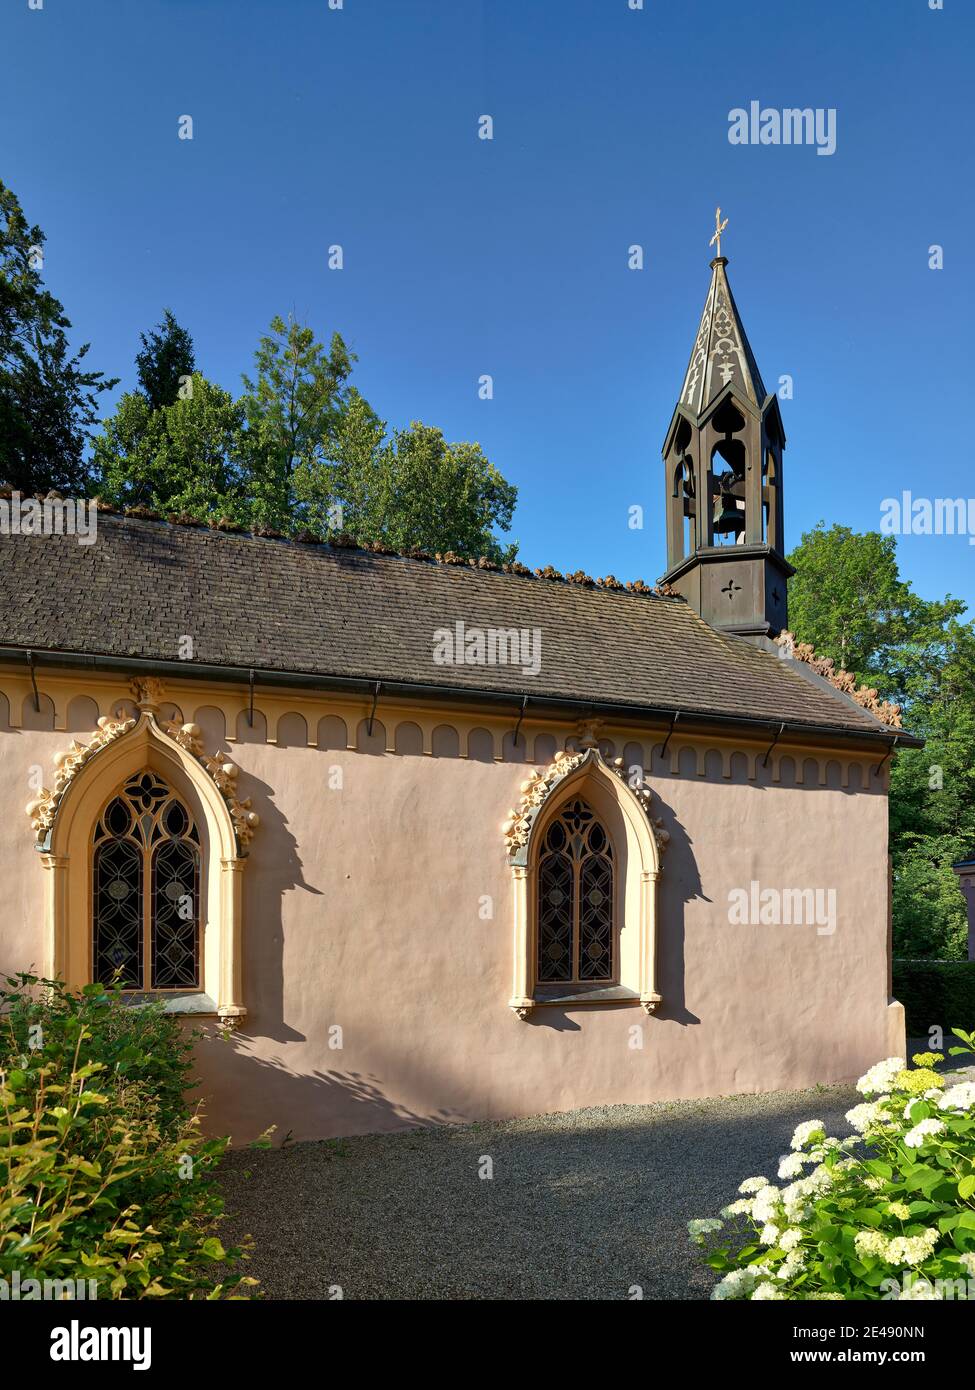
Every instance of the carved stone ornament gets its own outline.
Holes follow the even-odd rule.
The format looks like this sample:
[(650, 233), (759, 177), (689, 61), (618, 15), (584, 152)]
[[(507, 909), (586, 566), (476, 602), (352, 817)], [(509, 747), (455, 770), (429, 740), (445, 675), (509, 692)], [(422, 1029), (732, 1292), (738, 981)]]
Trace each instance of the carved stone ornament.
[[(160, 726), (155, 723), (155, 713), (164, 693), (162, 682), (155, 679), (138, 677), (132, 680), (131, 689), (142, 711), (141, 718), (151, 720), (155, 727), (201, 764), (226, 802), (233, 823), (240, 855), (246, 856), (255, 831), (260, 823), (259, 815), (252, 808), (251, 799), (237, 797), (238, 767), (224, 756), (207, 754), (201, 742), (201, 729), (197, 724), (166, 721)], [(26, 807), (39, 847), (43, 846), (56, 817), (59, 804), (66, 790), (85, 764), (101, 750), (136, 727), (137, 719), (102, 716), (97, 720), (97, 731), (86, 745), (73, 740), (69, 748), (54, 756), (55, 772), (51, 788), (42, 788), (38, 796)]]
[(901, 707), (879, 698), (877, 690), (863, 685), (858, 686), (855, 677), (844, 669), (836, 671), (834, 662), (831, 658), (817, 657), (813, 644), (797, 642), (792, 632), (783, 630), (775, 640), (785, 656), (808, 665), (818, 675), (826, 680), (836, 689), (850, 696), (857, 704), (866, 709), (886, 725), (893, 728), (902, 728)]
[(218, 1022), (221, 1029), (233, 1032), (245, 1024), (247, 1010), (241, 1007), (221, 1007), (218, 1011)]
[[(598, 762), (628, 786), (623, 758), (618, 757), (609, 762), (604, 759), (596, 743), (599, 721), (581, 721), (580, 734), (584, 746), (578, 753), (560, 752), (546, 769), (533, 771), (521, 787), (521, 796), (518, 807), (509, 811), (509, 817), (501, 826), (510, 862), (524, 863), (532, 825), (540, 810), (558, 784), (587, 761)], [(630, 787), (642, 806), (659, 849), (664, 850), (670, 838), (661, 818), (651, 815), (653, 791), (648, 777), (643, 777), (638, 787)]]
[(165, 733), (176, 743), (200, 762), (224, 798), (229, 809), (242, 855), (246, 855), (254, 834), (260, 823), (258, 812), (253, 811), (251, 798), (238, 798), (237, 789), (238, 767), (223, 755), (207, 755), (202, 743), (200, 727), (194, 723), (181, 724), (177, 721), (166, 721), (162, 726)]
[(161, 702), (165, 692), (163, 682), (156, 677), (135, 677), (130, 680), (130, 688), (136, 702), (140, 709), (156, 710)]
[(51, 789), (42, 786), (38, 797), (27, 805), (26, 810), (39, 843), (43, 841), (53, 824), (61, 797), (82, 767), (103, 748), (135, 727), (137, 720), (129, 718), (117, 719), (102, 715), (97, 721), (97, 732), (86, 746), (74, 739), (69, 748), (56, 754), (53, 759), (55, 771)]

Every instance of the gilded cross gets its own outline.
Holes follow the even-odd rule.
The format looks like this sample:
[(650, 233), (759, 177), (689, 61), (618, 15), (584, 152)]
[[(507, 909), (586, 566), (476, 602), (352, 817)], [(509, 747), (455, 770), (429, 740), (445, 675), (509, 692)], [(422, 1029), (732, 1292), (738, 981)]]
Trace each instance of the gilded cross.
[(728, 219), (721, 220), (721, 209), (718, 207), (715, 214), (715, 233), (708, 245), (716, 245), (717, 249), (716, 253), (717, 257), (721, 257), (721, 237), (728, 224)]

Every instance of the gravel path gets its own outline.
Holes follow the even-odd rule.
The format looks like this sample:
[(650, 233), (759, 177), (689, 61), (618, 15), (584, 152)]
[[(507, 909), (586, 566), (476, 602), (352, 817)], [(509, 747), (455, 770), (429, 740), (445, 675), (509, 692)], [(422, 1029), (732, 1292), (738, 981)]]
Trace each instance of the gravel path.
[[(346, 1299), (623, 1299), (638, 1284), (645, 1298), (706, 1299), (715, 1280), (685, 1235), (688, 1218), (716, 1215), (745, 1177), (763, 1174), (775, 1180), (776, 1163), (799, 1121), (821, 1117), (832, 1134), (847, 1135), (844, 1112), (861, 1099), (850, 1087), (593, 1109), (523, 1119), (293, 1145), (282, 1149), (230, 1153), (222, 1171), (229, 1218), (221, 1235), (225, 1242), (251, 1233), (257, 1246), (247, 1271), (260, 1279), (266, 1298), (325, 1299), (336, 1284)], [(482, 1155), (493, 1159), (493, 1179), (478, 1177)]]

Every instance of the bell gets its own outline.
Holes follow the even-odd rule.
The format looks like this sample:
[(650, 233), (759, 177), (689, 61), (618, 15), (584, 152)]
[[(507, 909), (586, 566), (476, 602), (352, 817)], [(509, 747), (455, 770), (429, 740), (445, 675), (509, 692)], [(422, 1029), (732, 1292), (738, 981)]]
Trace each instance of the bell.
[(733, 533), (737, 536), (745, 530), (745, 520), (743, 511), (739, 509), (736, 499), (733, 494), (721, 492), (714, 502), (714, 518), (713, 529), (716, 534), (724, 534)]

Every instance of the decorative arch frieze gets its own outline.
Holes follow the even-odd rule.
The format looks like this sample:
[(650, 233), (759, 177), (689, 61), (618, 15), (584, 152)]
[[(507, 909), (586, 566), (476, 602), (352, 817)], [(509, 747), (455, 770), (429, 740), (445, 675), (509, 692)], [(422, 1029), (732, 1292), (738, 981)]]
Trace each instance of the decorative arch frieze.
[[(628, 784), (622, 758), (604, 759), (596, 742), (597, 723), (588, 720), (580, 726), (580, 751), (559, 753), (546, 769), (533, 772), (521, 786), (521, 801), (502, 826), (508, 861), (512, 873), (514, 949), (513, 992), (508, 1006), (524, 1021), (543, 1003), (606, 1003), (637, 1002), (651, 1015), (662, 1000), (656, 988), (657, 893), (662, 852), (670, 838), (660, 818), (651, 814), (653, 791), (645, 777), (637, 789)], [(537, 977), (538, 903), (538, 847), (547, 824), (570, 797), (586, 793), (613, 813), (616, 832), (623, 840), (625, 875), (619, 886), (620, 965), (618, 986), (595, 997), (544, 999), (539, 996)]]
[(46, 788), (26, 807), (47, 876), (47, 973), (77, 988), (92, 981), (92, 870), (90, 848), (93, 825), (106, 801), (130, 774), (146, 766), (166, 775), (196, 803), (205, 840), (206, 884), (200, 895), (200, 937), (203, 989), (188, 1012), (216, 1014), (225, 1027), (237, 1027), (247, 1014), (242, 995), (242, 874), (259, 819), (249, 799), (237, 795), (238, 767), (223, 755), (206, 752), (198, 725), (158, 720), (163, 684), (153, 678), (136, 678), (130, 683), (139, 713), (135, 718), (100, 717), (96, 734), (86, 745), (74, 740), (68, 749), (56, 755), (51, 789)]

